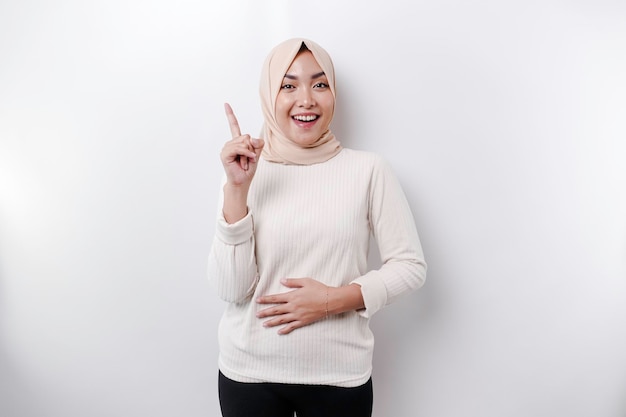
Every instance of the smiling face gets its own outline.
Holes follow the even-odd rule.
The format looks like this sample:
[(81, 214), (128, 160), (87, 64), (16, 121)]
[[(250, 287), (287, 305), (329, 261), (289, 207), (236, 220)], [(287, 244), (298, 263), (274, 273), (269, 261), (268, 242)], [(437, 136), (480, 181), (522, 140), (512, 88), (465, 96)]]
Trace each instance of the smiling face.
[(284, 134), (292, 141), (303, 147), (311, 146), (328, 130), (334, 111), (334, 96), (330, 88), (328, 79), (310, 51), (306, 50), (297, 55), (288, 69), (282, 82), (281, 87), (276, 99), (275, 112), (278, 125)]

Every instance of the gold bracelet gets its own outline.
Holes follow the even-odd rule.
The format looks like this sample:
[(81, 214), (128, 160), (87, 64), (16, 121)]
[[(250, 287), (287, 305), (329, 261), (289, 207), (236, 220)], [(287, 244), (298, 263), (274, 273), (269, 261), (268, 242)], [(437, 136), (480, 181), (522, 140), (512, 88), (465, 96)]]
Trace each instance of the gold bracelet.
[(326, 286), (326, 311), (325, 311), (326, 313), (326, 317), (328, 317), (328, 286)]

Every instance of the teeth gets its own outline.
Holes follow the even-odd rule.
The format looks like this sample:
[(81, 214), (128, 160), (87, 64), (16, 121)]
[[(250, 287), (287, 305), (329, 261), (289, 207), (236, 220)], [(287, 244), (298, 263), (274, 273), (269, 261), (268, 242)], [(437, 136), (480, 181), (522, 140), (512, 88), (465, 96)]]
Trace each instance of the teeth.
[(304, 116), (300, 115), (295, 115), (297, 116), (293, 116), (294, 119), (300, 121), (309, 122), (314, 120), (319, 116), (313, 115), (308, 115)]

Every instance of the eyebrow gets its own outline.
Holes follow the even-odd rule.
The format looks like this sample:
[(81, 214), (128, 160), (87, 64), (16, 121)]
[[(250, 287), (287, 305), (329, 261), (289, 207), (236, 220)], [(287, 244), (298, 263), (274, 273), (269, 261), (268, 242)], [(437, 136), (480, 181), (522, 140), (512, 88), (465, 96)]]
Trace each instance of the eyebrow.
[[(323, 71), (312, 75), (311, 78), (312, 80), (320, 77), (325, 75), (325, 73)], [(299, 77), (289, 74), (285, 74), (284, 78), (292, 79), (293, 80), (297, 80), (298, 78)]]

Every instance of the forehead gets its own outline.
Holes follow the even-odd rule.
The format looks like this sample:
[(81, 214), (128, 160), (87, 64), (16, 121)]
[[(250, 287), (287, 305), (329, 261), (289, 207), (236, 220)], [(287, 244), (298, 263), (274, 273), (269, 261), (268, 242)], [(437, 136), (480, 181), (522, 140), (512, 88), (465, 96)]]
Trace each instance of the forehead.
[(321, 67), (310, 51), (305, 51), (298, 53), (287, 70), (287, 73), (292, 74), (312, 74), (322, 72), (322, 68)]

